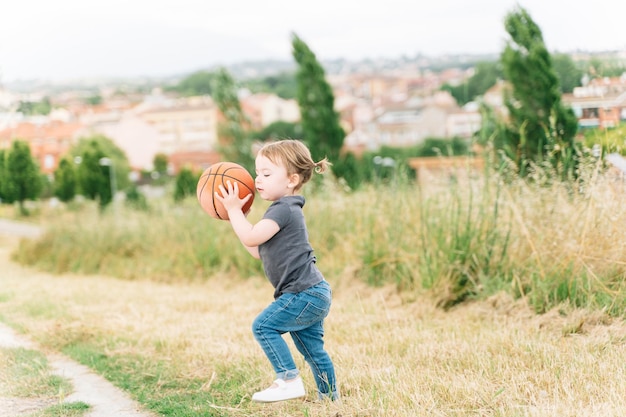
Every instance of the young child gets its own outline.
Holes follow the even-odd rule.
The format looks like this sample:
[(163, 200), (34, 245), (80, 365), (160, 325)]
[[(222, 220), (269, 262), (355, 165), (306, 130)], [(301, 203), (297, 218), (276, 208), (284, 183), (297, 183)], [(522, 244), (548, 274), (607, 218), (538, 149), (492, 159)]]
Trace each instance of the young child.
[(308, 148), (302, 142), (295, 140), (284, 140), (263, 145), (255, 159), (256, 170), (255, 186), (261, 198), (273, 202), (257, 224), (250, 223), (242, 211), (243, 206), (250, 196), (239, 200), (237, 183), (227, 182), (227, 187), (220, 186), (220, 193), (216, 192), (215, 196), (226, 208), (234, 232), (252, 256), (262, 260), (265, 274), (275, 289), (274, 300), (255, 320), (252, 327), (254, 335), (273, 367), (277, 377), (270, 387), (253, 395), (252, 400), (259, 402), (273, 402), (303, 397), (305, 393), (303, 382), (287, 344), (282, 337), (285, 332), (290, 334), (296, 347), (310, 366), (317, 386), (319, 398), (338, 399), (338, 394), (333, 363), (324, 348), (324, 335), (323, 322), (329, 311), (331, 303), (331, 288), (316, 265), (316, 259), (308, 239), (308, 234), (302, 209), (305, 203), (304, 197), (296, 193), (311, 179), (313, 172), (322, 173), (327, 170), (330, 164), (326, 159), (314, 163)]

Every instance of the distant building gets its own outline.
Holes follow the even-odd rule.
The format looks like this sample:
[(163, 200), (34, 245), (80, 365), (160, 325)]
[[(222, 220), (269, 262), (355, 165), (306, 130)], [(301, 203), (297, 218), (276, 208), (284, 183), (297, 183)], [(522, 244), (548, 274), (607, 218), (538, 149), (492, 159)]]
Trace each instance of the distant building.
[[(216, 103), (208, 96), (178, 98), (167, 96), (157, 90), (144, 98), (143, 102), (130, 109), (113, 108), (106, 112), (106, 103), (89, 112), (83, 112), (81, 120), (90, 125), (91, 131), (100, 133), (112, 139), (126, 154), (132, 167), (136, 169), (148, 170), (152, 169), (154, 157), (158, 152), (167, 156), (171, 173), (176, 173), (186, 166), (199, 171), (218, 161), (219, 124), (223, 121), (223, 117)], [(260, 129), (278, 120), (293, 122), (300, 120), (299, 109), (295, 100), (285, 100), (273, 94), (257, 94), (242, 98), (240, 102), (243, 110), (254, 129)]]
[(101, 134), (112, 140), (119, 148), (123, 150), (127, 158), (132, 169), (137, 170), (153, 170), (153, 165), (154, 157), (161, 151), (160, 144), (161, 137), (159, 133), (154, 127), (132, 112), (127, 112), (114, 122), (97, 124), (92, 127), (92, 132)]
[[(572, 93), (563, 94), (561, 99), (563, 104), (572, 109), (578, 120), (579, 128), (596, 127), (608, 128), (617, 126), (621, 121), (626, 120), (626, 74), (619, 77), (594, 79), (585, 81), (584, 86), (576, 87)], [(483, 102), (493, 108), (498, 113), (506, 117), (508, 110), (504, 104), (504, 92), (510, 85), (503, 81), (499, 81), (483, 95)]]
[(84, 127), (78, 123), (68, 123), (60, 121), (48, 121), (43, 123), (21, 122), (10, 127), (0, 130), (0, 149), (9, 149), (15, 140), (23, 140), (29, 144), (32, 156), (38, 163), (42, 172), (49, 174), (55, 171), (58, 166), (60, 160), (70, 149), (84, 132)]
[(482, 97), (482, 102), (494, 110), (496, 113), (506, 117), (508, 114), (508, 110), (504, 102), (504, 95), (507, 89), (511, 88), (510, 84), (502, 80), (498, 80), (495, 84), (484, 93)]
[(290, 100), (284, 99), (274, 94), (263, 93), (248, 95), (240, 98), (240, 102), (242, 110), (249, 120), (251, 129), (256, 130), (260, 130), (275, 122), (282, 121), (292, 123), (300, 121), (300, 113), (297, 101), (292, 99)]
[(159, 149), (167, 155), (179, 152), (195, 152), (215, 150), (218, 144), (218, 121), (221, 116), (217, 106), (209, 96), (176, 99), (164, 105), (154, 106), (145, 110), (138, 111), (136, 115), (152, 126), (160, 135)]
[(579, 122), (579, 127), (583, 128), (590, 127), (600, 127), (605, 128), (616, 127), (621, 121), (626, 120), (626, 73), (620, 77), (594, 79), (586, 82), (584, 86), (575, 88), (571, 94), (564, 94), (562, 98), (564, 103), (572, 108)]
[(122, 108), (118, 106), (105, 110), (106, 104), (98, 106), (98, 110), (83, 113), (82, 120), (89, 124), (91, 133), (100, 133), (113, 140), (116, 145), (124, 151), (132, 168), (136, 170), (152, 170), (154, 158), (157, 154), (165, 154), (170, 162), (170, 170), (173, 175), (186, 165), (199, 170), (213, 160), (218, 141), (218, 122), (221, 115), (213, 100), (209, 96), (179, 98), (166, 96), (157, 90), (145, 97), (143, 101), (131, 108)]
[(446, 137), (453, 138), (455, 137), (469, 139), (473, 137), (476, 132), (480, 130), (482, 122), (482, 116), (476, 107), (467, 106), (462, 109), (449, 113), (446, 119)]
[(7, 112), (13, 109), (16, 109), (19, 102), (17, 95), (10, 92), (5, 89), (0, 85), (0, 113)]
[(220, 162), (220, 154), (214, 150), (213, 151), (191, 152), (177, 152), (170, 155), (168, 160), (169, 164), (169, 169), (171, 173), (178, 173), (183, 168), (189, 168), (198, 172), (202, 172), (211, 165)]
[[(424, 98), (417, 97), (399, 102), (394, 102), (374, 108), (369, 113), (364, 106), (353, 106), (355, 112), (353, 120), (358, 120), (356, 110), (359, 109), (360, 122), (354, 124), (355, 128), (349, 132), (344, 142), (347, 149), (357, 152), (364, 150), (375, 150), (382, 146), (405, 147), (420, 145), (426, 138), (451, 138), (456, 137), (469, 138), (480, 128), (481, 116), (475, 109), (461, 109), (447, 92), (438, 92), (431, 96)], [(364, 117), (370, 117), (369, 122), (363, 121)]]

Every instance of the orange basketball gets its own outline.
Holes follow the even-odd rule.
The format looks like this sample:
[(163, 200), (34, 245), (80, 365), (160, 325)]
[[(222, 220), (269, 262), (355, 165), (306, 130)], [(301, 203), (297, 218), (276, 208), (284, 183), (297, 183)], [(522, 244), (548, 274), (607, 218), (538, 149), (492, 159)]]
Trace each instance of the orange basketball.
[(214, 198), (214, 192), (221, 193), (218, 186), (223, 185), (224, 189), (228, 189), (227, 182), (238, 183), (239, 193), (239, 198), (243, 198), (249, 194), (253, 195), (243, 206), (242, 210), (245, 214), (252, 205), (254, 199), (255, 185), (254, 180), (248, 171), (240, 165), (232, 162), (221, 162), (213, 165), (206, 169), (201, 175), (197, 185), (197, 197), (200, 204), (204, 211), (216, 219), (229, 220), (228, 214), (221, 202)]

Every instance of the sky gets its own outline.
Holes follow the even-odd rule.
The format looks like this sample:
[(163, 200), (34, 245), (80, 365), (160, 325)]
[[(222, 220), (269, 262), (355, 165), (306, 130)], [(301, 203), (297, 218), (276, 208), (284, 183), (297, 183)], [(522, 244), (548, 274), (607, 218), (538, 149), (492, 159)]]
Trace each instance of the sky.
[(291, 60), (291, 33), (297, 34), (321, 60), (341, 58), (353, 60), (425, 55), (501, 53), (507, 37), (504, 27), (504, 17), (519, 5), (527, 10), (542, 31), (546, 46), (552, 52), (626, 50), (626, 26), (623, 21), (626, 4), (623, 0), (437, 0), (425, 2), (417, 0), (308, 0), (4, 0), (0, 12), (0, 82), (34, 79), (57, 81), (89, 77), (158, 77), (184, 74), (221, 65), (261, 59)]

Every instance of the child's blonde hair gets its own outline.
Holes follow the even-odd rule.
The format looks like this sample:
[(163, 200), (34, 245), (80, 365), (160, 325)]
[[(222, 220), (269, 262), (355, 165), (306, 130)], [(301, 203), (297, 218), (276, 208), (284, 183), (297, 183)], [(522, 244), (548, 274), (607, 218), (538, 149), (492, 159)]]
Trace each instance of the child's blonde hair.
[(258, 155), (265, 157), (275, 164), (281, 164), (285, 166), (288, 175), (298, 174), (300, 179), (299, 183), (294, 189), (297, 191), (307, 182), (311, 179), (313, 172), (319, 173), (323, 173), (327, 171), (331, 164), (326, 158), (316, 162), (312, 159), (310, 151), (301, 141), (292, 139), (288, 139), (279, 141), (267, 143), (262, 146), (258, 152)]

